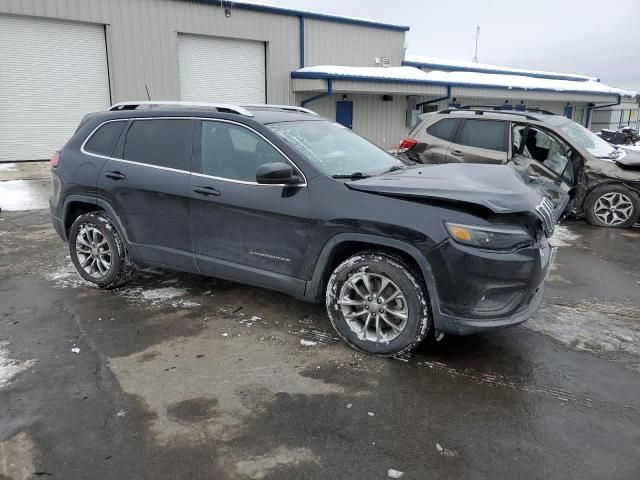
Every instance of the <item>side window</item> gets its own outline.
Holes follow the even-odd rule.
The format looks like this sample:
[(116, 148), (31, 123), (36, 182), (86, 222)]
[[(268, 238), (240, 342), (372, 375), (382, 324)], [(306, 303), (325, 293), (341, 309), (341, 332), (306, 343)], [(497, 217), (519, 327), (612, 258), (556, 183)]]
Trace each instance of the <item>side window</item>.
[(573, 170), (568, 157), (570, 150), (568, 146), (557, 139), (540, 130), (534, 128), (530, 128), (527, 134), (523, 151), (523, 155), (539, 162), (562, 178), (568, 185), (573, 185), (574, 181), (573, 176)]
[(277, 162), (286, 162), (286, 160), (276, 149), (263, 139), (248, 129), (234, 124), (214, 121), (202, 121), (201, 128), (201, 173), (221, 178), (250, 182), (256, 182), (256, 170), (263, 164)]
[(446, 118), (448, 119), (443, 119), (427, 127), (426, 131), (428, 134), (446, 141), (451, 141), (460, 123), (460, 119), (456, 119)]
[(93, 153), (105, 156), (111, 156), (121, 133), (127, 122), (125, 121), (115, 121), (113, 122), (105, 123), (93, 134), (84, 147), (87, 152)]
[(180, 119), (153, 119), (151, 120), (135, 120), (129, 129), (125, 140), (123, 156), (124, 159), (156, 166), (166, 167), (184, 170), (189, 170), (193, 132), (193, 121)]
[(455, 143), (472, 147), (504, 152), (507, 152), (507, 137), (508, 123), (504, 121), (467, 119), (459, 131), (456, 137)]

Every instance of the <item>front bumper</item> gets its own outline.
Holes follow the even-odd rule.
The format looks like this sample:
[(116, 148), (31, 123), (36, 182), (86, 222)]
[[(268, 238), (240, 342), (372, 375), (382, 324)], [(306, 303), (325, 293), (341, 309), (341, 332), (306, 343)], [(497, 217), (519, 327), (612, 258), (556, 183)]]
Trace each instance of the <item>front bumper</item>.
[(451, 241), (446, 242), (428, 254), (428, 259), (433, 271), (437, 301), (432, 298), (433, 306), (434, 327), (437, 331), (461, 335), (472, 334), (516, 325), (525, 321), (535, 314), (542, 302), (544, 288), (543, 284), (552, 263), (555, 252), (544, 239), (540, 244), (510, 253), (489, 252), (459, 245)]

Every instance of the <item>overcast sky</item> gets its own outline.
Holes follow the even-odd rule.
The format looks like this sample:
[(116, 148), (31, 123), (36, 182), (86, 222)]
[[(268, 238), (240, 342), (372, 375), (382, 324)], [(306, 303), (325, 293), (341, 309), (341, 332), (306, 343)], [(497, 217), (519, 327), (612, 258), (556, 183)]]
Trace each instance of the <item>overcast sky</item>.
[(640, 90), (640, 0), (618, 0), (606, 2), (601, 0), (409, 0), (264, 0), (269, 4), (330, 14), (360, 17), (377, 21), (411, 26), (407, 36), (409, 53), (471, 61), (474, 56), (475, 25), (480, 25), (479, 62), (515, 67), (583, 74), (598, 77), (605, 83), (622, 88)]

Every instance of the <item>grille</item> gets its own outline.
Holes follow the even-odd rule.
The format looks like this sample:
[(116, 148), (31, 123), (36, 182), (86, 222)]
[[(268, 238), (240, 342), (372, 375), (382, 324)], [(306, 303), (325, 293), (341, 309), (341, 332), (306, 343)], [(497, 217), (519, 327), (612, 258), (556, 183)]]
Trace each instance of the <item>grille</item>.
[(555, 224), (553, 212), (554, 212), (554, 207), (553, 203), (546, 196), (535, 208), (538, 216), (542, 222), (543, 228), (547, 236), (551, 236), (554, 230)]

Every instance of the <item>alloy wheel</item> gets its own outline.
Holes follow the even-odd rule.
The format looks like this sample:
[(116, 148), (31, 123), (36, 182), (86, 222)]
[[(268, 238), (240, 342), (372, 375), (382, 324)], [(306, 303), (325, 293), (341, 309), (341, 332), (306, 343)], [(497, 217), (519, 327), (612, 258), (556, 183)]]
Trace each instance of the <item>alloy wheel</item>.
[(345, 320), (349, 327), (359, 338), (381, 343), (387, 343), (400, 335), (406, 326), (408, 317), (408, 311), (406, 299), (399, 287), (392, 281), (383, 275), (366, 272), (358, 272), (350, 277), (342, 286), (338, 303), (340, 307)]
[(107, 275), (111, 268), (111, 251), (107, 240), (99, 229), (91, 225), (82, 225), (76, 238), (75, 247), (78, 260), (81, 267), (90, 275), (95, 278), (101, 278)]
[(609, 192), (599, 197), (593, 208), (594, 214), (599, 221), (608, 226), (615, 226), (620, 225), (628, 221), (633, 213), (633, 204), (630, 198), (623, 193), (617, 192)]

